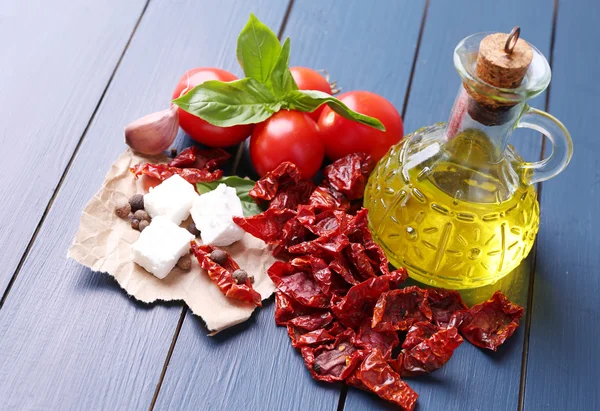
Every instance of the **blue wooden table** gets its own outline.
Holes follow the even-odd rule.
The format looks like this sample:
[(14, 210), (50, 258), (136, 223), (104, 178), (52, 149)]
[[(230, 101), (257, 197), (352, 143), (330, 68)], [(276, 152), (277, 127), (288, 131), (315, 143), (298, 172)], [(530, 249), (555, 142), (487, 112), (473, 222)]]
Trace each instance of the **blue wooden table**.
[[(551, 61), (554, 79), (548, 91), (532, 104), (561, 118), (573, 135), (576, 153), (566, 172), (540, 186), (541, 225), (534, 253), (499, 287), (526, 308), (526, 318), (513, 338), (495, 354), (482, 351), (463, 343), (447, 366), (432, 375), (408, 382), (419, 394), (419, 410), (600, 410), (600, 216), (600, 178), (597, 104), (600, 99), (600, 8), (595, 0), (384, 0), (370, 1), (348, 0), (5, 0), (0, 3), (0, 200), (0, 409), (105, 410), (161, 409), (222, 410), (355, 410), (393, 408), (372, 395), (342, 386), (313, 382), (298, 353), (290, 346), (285, 329), (275, 327), (271, 302), (246, 322), (211, 339), (200, 321), (182, 304), (145, 305), (130, 299), (108, 275), (90, 271), (65, 257), (76, 230), (80, 212), (100, 185), (109, 166), (124, 149), (122, 126), (141, 115), (164, 108), (178, 78), (188, 67), (215, 66), (241, 74), (235, 59), (236, 37), (251, 11), (281, 35), (292, 37), (292, 64), (327, 69), (345, 90), (366, 89), (385, 95), (403, 113), (407, 131), (446, 119), (459, 84), (451, 59), (456, 42), (477, 31), (507, 31), (520, 24), (523, 37), (538, 47)], [(528, 160), (545, 156), (541, 136), (517, 131), (511, 140)], [(244, 174), (248, 167), (242, 155), (232, 171)], [(473, 291), (472, 299), (490, 296), (492, 289)], [(179, 147), (190, 145), (183, 133), (178, 138)]]

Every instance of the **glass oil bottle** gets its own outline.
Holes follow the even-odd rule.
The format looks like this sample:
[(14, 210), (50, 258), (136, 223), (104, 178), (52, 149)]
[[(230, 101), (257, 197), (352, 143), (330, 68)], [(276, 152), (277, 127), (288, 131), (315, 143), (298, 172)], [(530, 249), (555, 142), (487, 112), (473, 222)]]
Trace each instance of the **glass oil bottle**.
[[(539, 224), (539, 208), (534, 183), (552, 178), (565, 168), (572, 154), (572, 143), (568, 132), (558, 120), (546, 113), (529, 107), (525, 101), (544, 91), (551, 78), (550, 68), (542, 53), (520, 38), (516, 27), (510, 35), (499, 33), (479, 33), (466, 38), (455, 48), (454, 61), (462, 82), (448, 122), (422, 128), (407, 136), (380, 161), (370, 178), (365, 191), (364, 204), (369, 210), (369, 223), (375, 239), (383, 248), (393, 265), (406, 267), (411, 277), (426, 284), (438, 287), (457, 289), (473, 288), (494, 283), (513, 270), (529, 253), (535, 240)], [(527, 163), (508, 143), (509, 134), (517, 127), (529, 128), (542, 132), (554, 144), (551, 156), (536, 163)]]

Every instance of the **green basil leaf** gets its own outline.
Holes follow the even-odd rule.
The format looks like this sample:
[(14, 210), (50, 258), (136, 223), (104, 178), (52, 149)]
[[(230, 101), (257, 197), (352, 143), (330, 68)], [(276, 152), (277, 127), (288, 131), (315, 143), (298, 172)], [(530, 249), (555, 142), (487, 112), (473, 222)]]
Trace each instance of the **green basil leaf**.
[(298, 88), (289, 69), (290, 43), (289, 36), (284, 42), (277, 60), (270, 75), (269, 81), (272, 89), (277, 97), (283, 97), (286, 93), (297, 90)]
[(247, 77), (251, 77), (264, 84), (268, 83), (270, 74), (280, 54), (281, 48), (280, 42), (275, 33), (255, 16), (252, 13), (247, 23), (238, 37), (237, 50), (236, 52), (238, 61)]
[(315, 110), (323, 104), (327, 104), (331, 109), (343, 117), (375, 128), (385, 132), (385, 127), (378, 119), (358, 113), (352, 110), (339, 100), (324, 92), (313, 90), (297, 90), (287, 93), (283, 98), (282, 105), (284, 108), (306, 112), (311, 112)]
[(203, 194), (213, 190), (220, 184), (226, 184), (227, 186), (235, 188), (237, 195), (240, 199), (244, 213), (246, 217), (255, 215), (260, 213), (263, 211), (256, 203), (252, 197), (250, 197), (249, 192), (254, 186), (255, 182), (249, 179), (241, 178), (237, 176), (228, 176), (212, 182), (202, 182), (196, 184), (197, 190), (200, 194)]
[(267, 119), (281, 108), (281, 104), (273, 95), (266, 86), (254, 79), (249, 77), (226, 83), (215, 80), (205, 82), (197, 86), (172, 102), (189, 113), (193, 114), (214, 125), (224, 127), (237, 125), (258, 123)]

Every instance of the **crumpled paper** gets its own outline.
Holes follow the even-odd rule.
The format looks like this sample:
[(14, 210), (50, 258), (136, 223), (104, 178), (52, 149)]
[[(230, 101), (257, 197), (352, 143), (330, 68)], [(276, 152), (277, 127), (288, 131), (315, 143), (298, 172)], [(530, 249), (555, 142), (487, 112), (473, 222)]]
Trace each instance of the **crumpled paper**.
[[(176, 267), (162, 281), (131, 261), (131, 246), (141, 234), (136, 230), (132, 229), (128, 220), (118, 218), (114, 212), (115, 204), (137, 193), (144, 193), (148, 191), (144, 184), (145, 178), (135, 180), (128, 168), (142, 162), (164, 163), (168, 161), (167, 156), (141, 157), (128, 150), (114, 162), (107, 174), (103, 186), (88, 203), (82, 212), (79, 228), (73, 243), (68, 252), (68, 256), (94, 271), (105, 272), (114, 277), (122, 288), (131, 296), (142, 302), (149, 303), (157, 301), (183, 300), (195, 315), (200, 316), (205, 322), (212, 334), (247, 320), (255, 309), (254, 305), (225, 297), (192, 255), (192, 268), (187, 272)], [(254, 288), (265, 299), (272, 295), (275, 289), (274, 285), (266, 273), (271, 264), (275, 261), (268, 246), (262, 241), (246, 233), (242, 240), (228, 247), (223, 247), (242, 268), (255, 278)], [(188, 220), (181, 225), (185, 227), (192, 220)]]

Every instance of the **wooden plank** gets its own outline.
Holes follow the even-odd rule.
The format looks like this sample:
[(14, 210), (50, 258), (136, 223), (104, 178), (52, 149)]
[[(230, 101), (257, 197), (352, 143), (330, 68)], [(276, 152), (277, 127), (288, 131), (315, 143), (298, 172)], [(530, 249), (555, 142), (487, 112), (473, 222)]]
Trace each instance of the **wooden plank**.
[(125, 148), (122, 132), (124, 124), (142, 115), (165, 107), (177, 80), (186, 69), (201, 65), (212, 65), (231, 69), (236, 66), (235, 53), (236, 36), (252, 10), (274, 28), (282, 22), (286, 4), (277, 5), (265, 0), (244, 1), (224, 0), (217, 6), (209, 0), (170, 1), (152, 0), (148, 8), (49, 213), (0, 313), (0, 396), (3, 409), (147, 409), (150, 405), (182, 311), (182, 304), (144, 305), (133, 301), (106, 275), (92, 272), (64, 257), (77, 228), (80, 211), (99, 187), (109, 166)]
[[(470, 34), (481, 31), (509, 31), (515, 25), (521, 25), (523, 38), (529, 41), (547, 55), (549, 54), (552, 23), (552, 0), (540, 0), (524, 2), (517, 0), (497, 2), (478, 2), (467, 0), (451, 1), (432, 0), (429, 6), (408, 104), (405, 121), (407, 132), (441, 121), (446, 121), (461, 82), (453, 66), (452, 52), (459, 41)], [(517, 409), (524, 329), (522, 325), (511, 340), (495, 354), (483, 352), (467, 343), (458, 348), (450, 362), (441, 370), (427, 377), (410, 379), (408, 383), (419, 393), (419, 410), (513, 410)], [(529, 265), (527, 260), (517, 270), (495, 285), (463, 293), (470, 304), (486, 299), (497, 289), (502, 289), (513, 301), (526, 306), (529, 278)], [(394, 409), (389, 405), (369, 394), (351, 388), (347, 396), (345, 410), (374, 409)], [(511, 140), (525, 158), (532, 160), (539, 158), (541, 139), (538, 135), (517, 130)], [(531, 104), (543, 108), (543, 96)], [(390, 40), (388, 48), (393, 51), (396, 45)]]
[(0, 164), (0, 217), (3, 226), (0, 232), (0, 267), (0, 294), (6, 289), (36, 229), (86, 126), (102, 95), (145, 4), (145, 0), (119, 1), (24, 0), (0, 2), (0, 59), (2, 66), (0, 73), (0, 111), (3, 115), (0, 130), (0, 149), (5, 155)]
[[(177, 342), (157, 401), (157, 409), (207, 409), (230, 410), (240, 409), (281, 410), (336, 410), (341, 385), (320, 384), (312, 380), (298, 352), (292, 348), (285, 329), (275, 326), (273, 318), (274, 304), (270, 303), (261, 309), (250, 322), (212, 339), (205, 338), (206, 329), (197, 319), (188, 313)], [(324, 2), (315, 0), (294, 2), (284, 35), (290, 36), (292, 43), (292, 64), (327, 69), (345, 90), (366, 89), (380, 93), (402, 108), (425, 1), (380, 1), (367, 4), (357, 0)], [(381, 39), (393, 39), (394, 48), (390, 49)], [(237, 172), (242, 174), (248, 171), (248, 163)]]
[(597, 216), (597, 208), (600, 203), (600, 176), (598, 166), (600, 143), (598, 139), (596, 102), (600, 99), (600, 90), (597, 81), (600, 58), (596, 51), (600, 37), (600, 11), (594, 1), (559, 1), (553, 61), (553, 78), (550, 89), (549, 112), (563, 121), (573, 136), (575, 148), (572, 161), (566, 170), (553, 180), (543, 183), (541, 224), (538, 240), (531, 326), (525, 389), (524, 410), (544, 409), (595, 410), (600, 409), (598, 341), (600, 337), (600, 278), (597, 271), (600, 266), (599, 240), (600, 221)]

